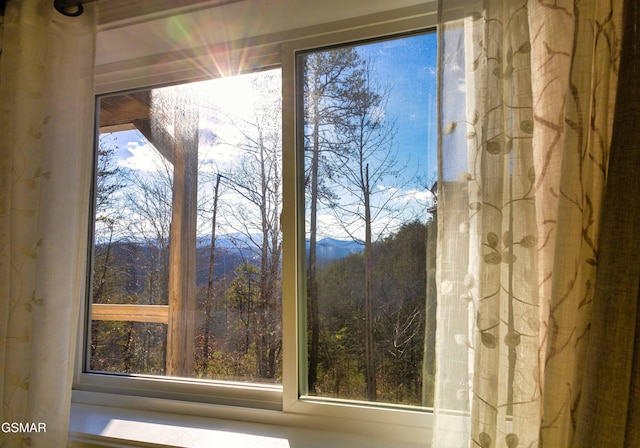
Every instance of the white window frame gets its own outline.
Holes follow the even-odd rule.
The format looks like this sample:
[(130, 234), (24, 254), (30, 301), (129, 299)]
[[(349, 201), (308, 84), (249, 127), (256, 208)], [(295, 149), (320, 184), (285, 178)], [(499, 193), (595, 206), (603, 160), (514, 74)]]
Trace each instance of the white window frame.
[[(150, 376), (123, 376), (84, 372), (88, 307), (87, 300), (83, 300), (82, 321), (78, 337), (73, 403), (118, 407), (300, 427), (316, 428), (421, 443), (430, 440), (434, 415), (424, 408), (390, 405), (375, 405), (365, 402), (343, 401), (300, 396), (305, 379), (300, 365), (307, 356), (303, 337), (305, 320), (298, 297), (306, 297), (302, 291), (303, 279), (304, 245), (300, 244), (300, 232), (304, 235), (304, 194), (300, 181), (304, 159), (298, 146), (297, 101), (301, 100), (301, 89), (296, 80), (296, 57), (300, 52), (424, 32), (436, 26), (436, 2), (428, 2), (423, 4), (269, 35), (239, 50), (228, 52), (225, 57), (230, 66), (203, 75), (202, 68), (207, 62), (206, 51), (201, 56), (191, 53), (188, 59), (180, 59), (178, 50), (174, 59), (154, 65), (152, 57), (148, 65), (115, 63), (96, 68), (96, 94), (104, 94), (221, 76), (225, 73), (240, 73), (249, 56), (253, 66), (271, 67), (278, 66), (282, 69), (283, 199), (281, 225), (283, 236), (282, 268), (283, 324), (283, 367), (282, 386), (193, 380)], [(215, 44), (219, 48), (230, 48), (227, 42)]]
[(304, 189), (303, 185), (304, 157), (301, 145), (300, 126), (302, 121), (298, 115), (302, 98), (301, 86), (297, 85), (297, 59), (300, 54), (342, 45), (349, 46), (373, 41), (404, 37), (435, 30), (425, 25), (424, 17), (403, 19), (393, 23), (388, 23), (297, 40), (283, 45), (282, 65), (283, 69), (283, 93), (287, 91), (283, 98), (283, 215), (282, 219), (283, 235), (283, 335), (284, 361), (283, 384), (296, 384), (297, 387), (283, 387), (283, 409), (287, 412), (306, 415), (325, 416), (349, 421), (356, 431), (364, 433), (371, 424), (398, 434), (401, 430), (412, 441), (424, 436), (424, 430), (432, 428), (432, 415), (425, 408), (321, 398), (305, 396), (306, 372), (299, 366), (306, 365), (306, 325), (306, 310), (300, 303), (306, 299), (306, 289), (302, 280), (305, 274), (304, 263), (305, 257), (304, 234)]

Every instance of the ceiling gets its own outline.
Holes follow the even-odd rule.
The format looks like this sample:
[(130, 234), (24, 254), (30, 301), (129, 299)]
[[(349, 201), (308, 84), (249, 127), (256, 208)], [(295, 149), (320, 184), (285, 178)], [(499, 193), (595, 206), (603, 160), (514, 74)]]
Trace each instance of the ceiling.
[[(164, 15), (170, 11), (181, 8), (191, 10), (201, 7), (207, 7), (237, 2), (243, 0), (97, 0), (98, 10), (98, 24), (102, 25), (125, 20), (133, 19), (145, 15)], [(0, 17), (4, 15), (7, 0), (0, 0)]]
[(166, 15), (171, 11), (181, 8), (191, 11), (200, 8), (237, 2), (243, 0), (97, 0), (98, 20), (98, 25), (103, 25), (121, 21), (134, 19), (141, 16), (154, 15), (161, 17)]

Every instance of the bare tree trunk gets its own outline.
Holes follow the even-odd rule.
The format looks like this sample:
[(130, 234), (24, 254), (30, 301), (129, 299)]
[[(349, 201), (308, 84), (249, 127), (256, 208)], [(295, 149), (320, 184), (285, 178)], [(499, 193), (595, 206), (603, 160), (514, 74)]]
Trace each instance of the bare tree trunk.
[(365, 246), (364, 250), (365, 264), (365, 301), (364, 305), (365, 323), (365, 355), (366, 387), (367, 397), (369, 401), (376, 401), (376, 387), (375, 364), (374, 340), (373, 327), (373, 300), (371, 288), (371, 281), (373, 268), (372, 251), (372, 233), (371, 226), (372, 222), (371, 213), (369, 181), (369, 166), (367, 163), (365, 170), (363, 181), (364, 202), (365, 214)]
[(100, 301), (104, 291), (104, 286), (106, 282), (108, 267), (110, 260), (110, 256), (112, 247), (113, 233), (113, 224), (108, 228), (110, 229), (109, 238), (105, 255), (104, 259), (104, 263), (100, 277), (97, 287), (94, 289), (92, 301), (94, 303), (101, 303)]
[(314, 105), (314, 117), (313, 146), (310, 172), (311, 193), (310, 206), (310, 235), (308, 275), (308, 287), (309, 324), (311, 328), (311, 333), (310, 348), (308, 366), (308, 389), (309, 393), (315, 393), (318, 374), (319, 352), (319, 311), (317, 277), (317, 212), (318, 190), (319, 152), (319, 127), (317, 98)]
[(216, 310), (216, 304), (213, 295), (213, 284), (215, 257), (216, 228), (217, 208), (221, 175), (217, 174), (214, 190), (213, 204), (210, 248), (209, 267), (206, 298), (205, 301), (205, 323), (203, 339), (204, 341), (202, 367), (204, 368), (207, 364), (209, 356), (210, 334), (210, 330), (212, 315), (215, 316)]
[(433, 211), (433, 220), (427, 224), (426, 239), (426, 292), (425, 315), (425, 330), (423, 348), (422, 383), (422, 405), (426, 407), (433, 406), (434, 383), (433, 380), (435, 372), (435, 349), (436, 305), (437, 293), (435, 277), (436, 266), (437, 230), (437, 211)]
[(260, 160), (261, 192), (260, 207), (262, 231), (260, 282), (260, 290), (258, 299), (256, 352), (258, 367), (258, 374), (260, 378), (272, 378), (276, 372), (270, 362), (270, 352), (273, 348), (274, 340), (271, 322), (270, 311), (273, 300), (273, 285), (270, 274), (271, 270), (269, 255), (270, 220), (267, 211), (269, 188), (267, 174), (267, 163), (264, 143), (260, 135)]

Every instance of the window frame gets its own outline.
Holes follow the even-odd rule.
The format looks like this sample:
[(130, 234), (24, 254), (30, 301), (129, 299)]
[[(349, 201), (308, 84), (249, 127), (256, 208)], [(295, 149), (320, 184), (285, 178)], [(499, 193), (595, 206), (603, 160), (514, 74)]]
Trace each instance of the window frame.
[[(299, 367), (306, 362), (306, 309), (304, 301), (306, 297), (305, 266), (305, 216), (303, 120), (299, 117), (303, 110), (301, 70), (298, 66), (299, 56), (310, 52), (400, 38), (435, 31), (435, 23), (431, 26), (425, 26), (424, 18), (417, 19), (409, 18), (390, 24), (386, 23), (368, 27), (365, 34), (361, 29), (328, 34), (323, 36), (301, 39), (283, 45), (283, 196), (283, 272), (295, 272), (295, 275), (283, 275), (283, 345), (284, 349), (283, 370), (283, 384), (290, 384), (295, 379), (297, 387), (283, 387), (283, 411), (309, 415), (330, 416), (340, 419), (349, 419), (355, 427), (363, 431), (366, 424), (381, 423), (395, 427), (402, 427), (406, 434), (418, 433), (422, 429), (432, 427), (432, 414), (428, 408), (388, 404), (379, 404), (361, 401), (333, 399), (304, 395), (307, 373)], [(294, 182), (296, 188), (286, 188)], [(296, 319), (295, 326), (291, 321), (293, 315)], [(294, 341), (296, 348), (290, 348)], [(286, 91), (294, 94), (285, 95)], [(290, 128), (285, 128), (288, 121)]]
[[(93, 231), (89, 231), (90, 241), (85, 298), (81, 304), (81, 323), (78, 338), (72, 401), (76, 403), (160, 411), (282, 425), (326, 429), (386, 438), (390, 437), (420, 443), (430, 440), (434, 415), (426, 408), (391, 405), (375, 405), (365, 402), (345, 401), (302, 396), (306, 373), (299, 367), (305, 359), (306, 310), (298, 297), (306, 297), (303, 265), (305, 257), (304, 234), (304, 190), (302, 183), (304, 156), (300, 147), (301, 131), (298, 116), (302, 94), (297, 72), (297, 58), (301, 53), (344, 45), (356, 45), (363, 42), (389, 39), (435, 30), (437, 16), (435, 2), (388, 11), (267, 36), (266, 41), (250, 43), (241, 49), (225, 53), (230, 66), (202, 75), (203, 59), (189, 56), (185, 59), (153, 64), (153, 57), (146, 66), (134, 70), (124, 67), (113, 66), (113, 71), (96, 70), (96, 97), (138, 89), (218, 77), (225, 73), (241, 73), (243, 64), (247, 64), (247, 56), (262, 69), (280, 66), (282, 73), (282, 180), (283, 190), (281, 219), (282, 243), (282, 319), (283, 363), (282, 386), (148, 376), (129, 376), (84, 372), (89, 318), (90, 269), (93, 247)], [(96, 143), (99, 135), (97, 110), (96, 119)], [(95, 212), (92, 207), (90, 216), (92, 229)], [(218, 48), (233, 48), (232, 41)], [(154, 77), (145, 77), (144, 73), (154, 71)]]

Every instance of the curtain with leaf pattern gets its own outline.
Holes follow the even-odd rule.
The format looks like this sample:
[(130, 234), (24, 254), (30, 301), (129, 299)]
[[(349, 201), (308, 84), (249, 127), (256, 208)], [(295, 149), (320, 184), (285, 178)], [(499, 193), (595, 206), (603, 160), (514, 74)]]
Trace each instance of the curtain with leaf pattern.
[(94, 13), (89, 4), (81, 17), (64, 17), (54, 10), (52, 0), (8, 0), (0, 29), (0, 422), (46, 424), (46, 432), (0, 432), (0, 445), (4, 447), (36, 446), (41, 447), (62, 447), (67, 445), (67, 431), (79, 312), (85, 268), (90, 177), (92, 162)]
[(617, 82), (622, 2), (617, 0), (488, 0), (466, 3), (465, 18), (447, 22), (447, 2), (442, 2), (440, 32), (440, 174), (438, 194), (438, 304), (434, 447), (571, 447), (575, 429), (575, 414), (580, 398), (592, 311), (601, 213), (612, 133), (613, 113)]

